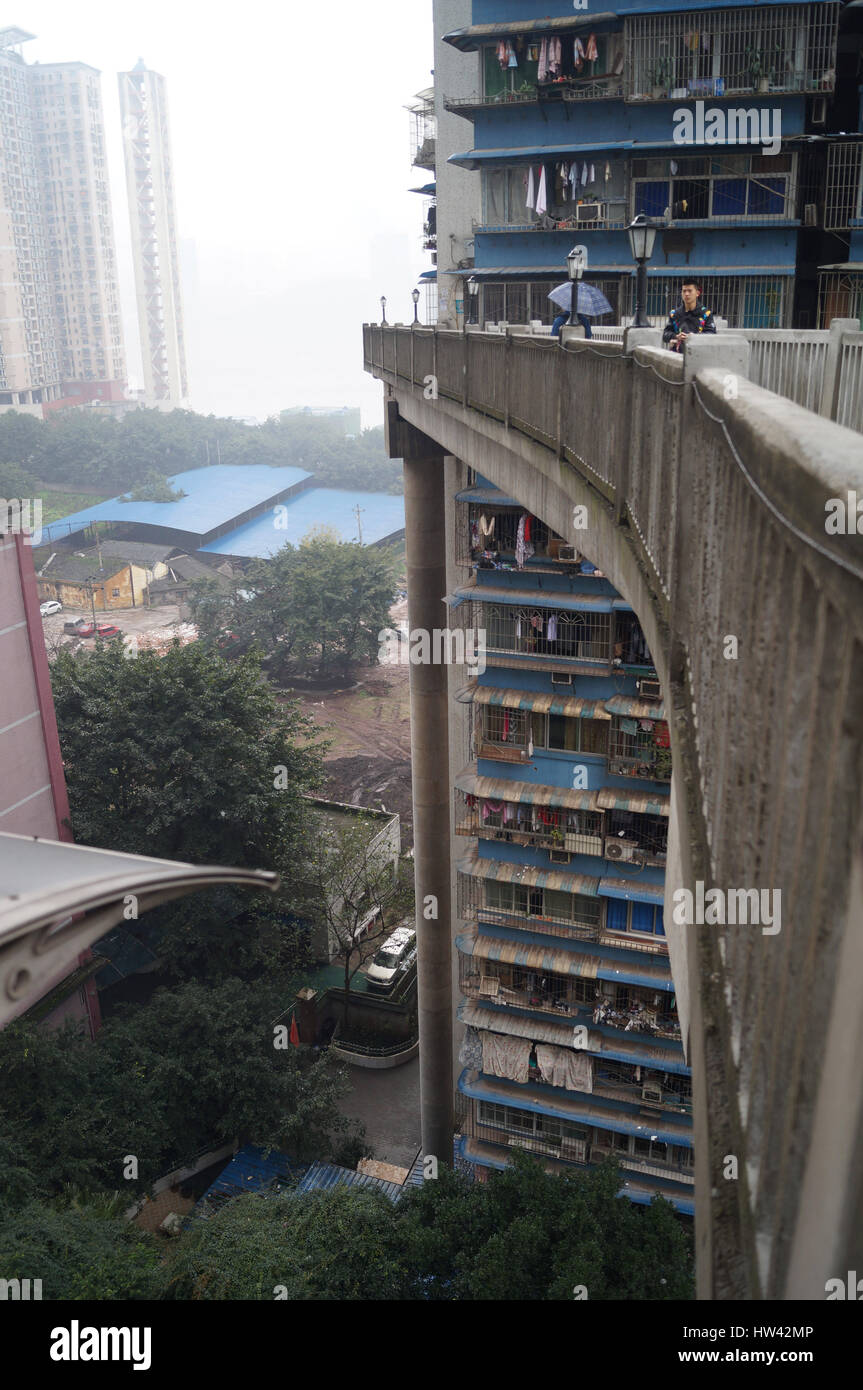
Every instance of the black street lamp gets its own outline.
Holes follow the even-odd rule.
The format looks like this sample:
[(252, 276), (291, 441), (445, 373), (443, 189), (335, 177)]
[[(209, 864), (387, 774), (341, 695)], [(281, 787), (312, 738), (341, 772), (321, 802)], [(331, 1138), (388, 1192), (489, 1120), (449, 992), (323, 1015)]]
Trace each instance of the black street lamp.
[(381, 326), (386, 325), (387, 321), (385, 316), (386, 302), (386, 297), (382, 295), (380, 299), (381, 311)]
[(567, 256), (567, 271), (571, 284), (570, 327), (574, 327), (577, 320), (577, 310), (578, 284), (583, 276), (585, 265), (584, 247), (575, 245)]
[(469, 320), (470, 324), (476, 324), (478, 320), (476, 315), (478, 304), (479, 281), (473, 275), (467, 279), (467, 288), (469, 297), (470, 309), (470, 316)]
[(414, 313), (413, 323), (418, 325), (418, 305), (420, 297), (420, 292), (418, 288), (413, 288), (411, 297), (413, 301)]
[(627, 229), (632, 255), (637, 264), (635, 317), (634, 327), (650, 327), (646, 312), (647, 290), (647, 274), (646, 265), (653, 253), (657, 227), (643, 212), (637, 215)]

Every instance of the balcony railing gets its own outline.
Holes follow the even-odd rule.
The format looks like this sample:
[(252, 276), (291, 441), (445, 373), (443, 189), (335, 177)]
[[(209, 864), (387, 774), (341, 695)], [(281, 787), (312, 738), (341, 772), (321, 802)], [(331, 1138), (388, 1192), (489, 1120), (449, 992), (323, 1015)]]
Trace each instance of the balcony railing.
[[(568, 1020), (579, 1019), (587, 1025), (594, 1015), (590, 1005), (574, 997), (571, 984), (558, 977), (548, 976), (549, 987), (542, 989), (513, 988), (499, 983), (498, 977), (493, 974), (483, 974), (477, 968), (473, 957), (460, 957), (460, 987), (466, 998), (479, 1002), (491, 1002), (538, 1013), (558, 1015)], [(489, 962), (489, 967), (493, 970), (495, 962)]]
[[(598, 923), (581, 922), (552, 916), (533, 917), (465, 902), (459, 907), (459, 915), (466, 920), (475, 920), (481, 925), (510, 927), (562, 939), (598, 942), (602, 939), (602, 929)], [(477, 883), (481, 880), (470, 880)]]

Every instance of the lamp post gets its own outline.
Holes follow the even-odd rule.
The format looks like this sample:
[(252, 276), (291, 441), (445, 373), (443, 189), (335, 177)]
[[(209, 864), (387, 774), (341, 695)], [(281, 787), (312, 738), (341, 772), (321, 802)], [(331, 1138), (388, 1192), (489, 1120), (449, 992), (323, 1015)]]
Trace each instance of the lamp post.
[(627, 229), (632, 255), (637, 265), (636, 286), (635, 327), (650, 327), (646, 311), (647, 289), (647, 274), (646, 265), (653, 253), (657, 227), (643, 212), (637, 215)]
[(385, 313), (386, 305), (386, 298), (383, 294), (380, 298), (381, 312), (381, 325), (383, 326), (387, 324)]
[(419, 324), (418, 315), (418, 305), (420, 297), (420, 293), (419, 289), (415, 287), (412, 291), (411, 297), (412, 297), (414, 309), (414, 313), (413, 324)]
[(571, 284), (570, 327), (575, 327), (577, 316), (578, 283), (582, 279), (584, 271), (584, 248), (580, 246), (574, 246), (567, 256), (567, 271)]
[(478, 303), (479, 282), (473, 275), (467, 279), (467, 286), (470, 308), (470, 316), (469, 320), (470, 324), (476, 324), (478, 321), (476, 314)]

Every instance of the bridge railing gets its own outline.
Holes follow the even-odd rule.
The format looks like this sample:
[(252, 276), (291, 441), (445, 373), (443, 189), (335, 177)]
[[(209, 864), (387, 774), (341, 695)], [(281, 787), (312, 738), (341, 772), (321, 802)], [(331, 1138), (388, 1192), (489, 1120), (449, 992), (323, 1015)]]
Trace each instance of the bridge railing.
[(757, 384), (816, 412), (820, 411), (830, 338), (827, 331), (799, 331), (750, 329), (742, 332), (751, 344), (750, 379)]

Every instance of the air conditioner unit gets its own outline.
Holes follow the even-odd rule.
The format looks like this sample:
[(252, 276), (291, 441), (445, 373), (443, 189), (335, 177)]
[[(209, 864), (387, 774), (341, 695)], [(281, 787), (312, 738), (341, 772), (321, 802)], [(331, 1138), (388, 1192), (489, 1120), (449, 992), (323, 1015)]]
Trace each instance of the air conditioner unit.
[(811, 107), (811, 123), (814, 125), (824, 125), (826, 122), (827, 110), (827, 98), (822, 95), (813, 97)]
[(609, 837), (605, 839), (605, 858), (609, 860), (639, 864), (643, 863), (643, 853), (636, 842), (621, 838)]
[(576, 207), (576, 222), (598, 221), (603, 220), (604, 214), (604, 205), (598, 202), (596, 203), (582, 203)]
[(661, 685), (658, 680), (650, 679), (642, 679), (637, 682), (638, 690), (643, 699), (654, 699), (658, 700), (662, 698)]
[(551, 849), (549, 855), (551, 862), (558, 864), (569, 864), (571, 860), (571, 854), (565, 850)]
[(551, 676), (551, 683), (556, 685), (573, 686), (573, 677), (571, 673), (567, 673), (552, 671)]
[(804, 207), (804, 226), (809, 227), (817, 227), (817, 204), (806, 204)]
[(574, 546), (566, 544), (561, 544), (558, 549), (558, 559), (562, 561), (568, 561), (572, 562), (577, 560), (578, 554)]
[(642, 1088), (642, 1098), (644, 1101), (652, 1104), (661, 1105), (662, 1101), (662, 1091), (661, 1087), (653, 1085), (644, 1085)]

